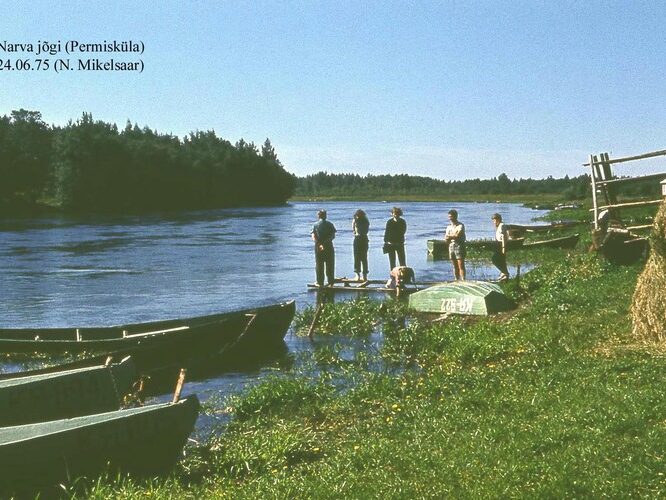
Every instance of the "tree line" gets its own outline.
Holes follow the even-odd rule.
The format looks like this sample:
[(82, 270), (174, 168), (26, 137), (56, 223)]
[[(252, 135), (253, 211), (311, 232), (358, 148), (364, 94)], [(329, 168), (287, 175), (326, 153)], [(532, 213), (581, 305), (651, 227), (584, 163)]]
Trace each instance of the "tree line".
[(129, 122), (121, 131), (116, 125), (94, 120), (89, 113), (63, 127), (46, 125), (39, 112), (20, 109), (0, 119), (0, 211), (23, 212), (46, 206), (66, 211), (115, 212), (216, 208), (238, 206), (282, 204), (293, 194), (296, 178), (284, 169), (269, 139), (260, 148), (241, 139), (234, 144), (217, 136), (213, 131), (193, 132), (183, 139), (170, 134), (162, 134)]
[[(504, 173), (492, 179), (473, 179), (449, 181), (420, 176), (398, 175), (381, 175), (333, 174), (324, 171), (303, 177), (298, 178), (295, 191), (296, 196), (311, 198), (323, 197), (368, 198), (388, 197), (392, 195), (433, 196), (488, 195), (528, 195), (551, 194), (559, 195), (564, 200), (577, 201), (591, 197), (590, 175), (583, 174), (575, 177), (554, 178), (550, 176), (544, 179), (511, 179)], [(620, 195), (638, 197), (659, 195), (660, 185), (653, 181), (643, 181), (617, 187)]]
[[(114, 124), (97, 121), (88, 113), (62, 127), (45, 124), (40, 112), (21, 109), (0, 118), (0, 213), (24, 213), (48, 207), (64, 211), (93, 212), (129, 212), (220, 208), (224, 207), (283, 204), (294, 194), (301, 197), (382, 198), (393, 196), (529, 195), (558, 194), (564, 200), (581, 200), (590, 197), (589, 176), (537, 179), (510, 179), (504, 172), (495, 178), (446, 181), (422, 176), (337, 174), (322, 172), (297, 178), (285, 170), (268, 138), (260, 148), (241, 139), (234, 144), (217, 136), (213, 131), (198, 131), (181, 138), (128, 123), (122, 131)], [(621, 196), (659, 196), (659, 183), (643, 182), (619, 187)]]

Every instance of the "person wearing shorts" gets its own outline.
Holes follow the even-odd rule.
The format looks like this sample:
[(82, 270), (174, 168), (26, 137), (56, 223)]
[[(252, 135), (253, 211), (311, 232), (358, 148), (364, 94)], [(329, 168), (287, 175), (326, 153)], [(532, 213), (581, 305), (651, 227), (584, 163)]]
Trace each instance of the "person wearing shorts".
[(445, 231), (445, 241), (448, 245), (449, 257), (452, 263), (454, 272), (455, 280), (465, 280), (465, 258), (466, 252), (465, 243), (466, 239), (465, 232), (465, 225), (458, 220), (458, 213), (454, 208), (448, 212), (449, 224)]

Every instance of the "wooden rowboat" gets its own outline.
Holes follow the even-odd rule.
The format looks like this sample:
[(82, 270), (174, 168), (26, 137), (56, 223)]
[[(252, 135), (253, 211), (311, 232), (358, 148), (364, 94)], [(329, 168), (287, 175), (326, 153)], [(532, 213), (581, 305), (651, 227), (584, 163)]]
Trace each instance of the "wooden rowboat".
[(580, 238), (579, 234), (575, 234), (569, 236), (540, 241), (525, 243), (521, 248), (525, 249), (542, 248), (558, 248), (567, 249), (574, 248), (577, 244)]
[(181, 456), (183, 447), (192, 431), (198, 415), (199, 403), (196, 396), (191, 396), (174, 403), (159, 404), (104, 413), (32, 424), (0, 428), (0, 469), (2, 476), (0, 487), (4, 492), (22, 492), (58, 484), (66, 484), (80, 477), (95, 477), (106, 470), (126, 472), (136, 476), (156, 475), (167, 471)]
[(617, 265), (628, 265), (640, 260), (646, 259), (650, 249), (649, 239), (644, 237), (639, 237), (627, 229), (617, 228), (610, 228), (605, 232), (599, 230), (593, 231), (593, 244), (598, 251), (610, 262)]
[(560, 221), (554, 221), (550, 223), (542, 224), (521, 225), (515, 224), (505, 224), (505, 226), (508, 231), (525, 232), (543, 232), (558, 229), (566, 228), (586, 223), (572, 220), (562, 220)]
[[(198, 334), (185, 335), (186, 329), (179, 335), (169, 336), (165, 341), (148, 343), (54, 365), (16, 373), (0, 373), (0, 380), (14, 378), (24, 375), (36, 375), (56, 372), (61, 370), (92, 366), (102, 364), (109, 355), (118, 360), (130, 355), (139, 374), (151, 376), (149, 392), (158, 392), (167, 384), (172, 384), (180, 368), (188, 367), (190, 379), (199, 378), (198, 371), (207, 373), (231, 359), (235, 361), (259, 357), (284, 345), (283, 339), (295, 314), (295, 301), (290, 301), (271, 305), (205, 317), (219, 319), (212, 324), (195, 325), (200, 318), (192, 318), (183, 321), (190, 321), (196, 326), (191, 330)], [(44, 345), (40, 343), (32, 349)]]
[(120, 408), (123, 398), (130, 390), (137, 377), (135, 368), (131, 358), (127, 357), (117, 364), (100, 365), (83, 368), (61, 371), (49, 374), (20, 376), (12, 379), (0, 380), (0, 427), (73, 417), (116, 410)]
[[(54, 328), (0, 329), (0, 352), (9, 353), (39, 353), (52, 354), (75, 353), (119, 353), (141, 357), (141, 351), (167, 352), (184, 348), (186, 354), (197, 352), (220, 352), (231, 345), (241, 341), (241, 336), (248, 335), (256, 340), (273, 340), (268, 330), (276, 316), (282, 319), (289, 318), (289, 324), (296, 308), (293, 301), (278, 305), (185, 319), (107, 327), (79, 328)], [(184, 358), (179, 352), (172, 352), (173, 357)], [(278, 326), (283, 327), (286, 321), (278, 321)], [(286, 326), (281, 333), (280, 341), (286, 332)], [(245, 343), (249, 339), (242, 339)]]
[(494, 283), (475, 281), (458, 281), (449, 283), (440, 284), (417, 292), (409, 296), (409, 308), (418, 312), (475, 315), (486, 315), (509, 310), (514, 307), (513, 303), (503, 292), (500, 286)]
[[(432, 239), (427, 241), (428, 253), (432, 255), (435, 258), (448, 258), (448, 244), (442, 239)], [(480, 249), (493, 250), (497, 244), (497, 240), (487, 239), (480, 240), (469, 240), (464, 244), (469, 248), (476, 248)], [(524, 244), (524, 238), (507, 239), (507, 250), (513, 250), (519, 248)]]

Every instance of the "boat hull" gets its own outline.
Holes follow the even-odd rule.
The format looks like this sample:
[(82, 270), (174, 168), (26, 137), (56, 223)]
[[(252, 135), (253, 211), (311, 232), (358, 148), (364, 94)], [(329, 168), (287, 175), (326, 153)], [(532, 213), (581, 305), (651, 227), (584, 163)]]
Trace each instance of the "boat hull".
[[(154, 352), (161, 356), (168, 355), (171, 351), (183, 349), (186, 354), (198, 351), (205, 352), (219, 352), (240, 340), (241, 335), (250, 337), (250, 341), (275, 340), (270, 327), (275, 321), (283, 330), (280, 341), (286, 332), (285, 321), (291, 322), (295, 305), (292, 301), (283, 304), (187, 319), (129, 325), (117, 327), (84, 328), (22, 329), (0, 329), (0, 352), (9, 353), (77, 354), (84, 353), (120, 353), (124, 356), (131, 355), (136, 359), (145, 357), (143, 353)], [(178, 352), (173, 352), (172, 357), (183, 358)], [(258, 324), (246, 330), (246, 326), (251, 326), (251, 322)]]
[(172, 337), (170, 341), (110, 351), (103, 354), (87, 356), (71, 361), (18, 373), (0, 373), (0, 380), (14, 378), (24, 375), (35, 375), (55, 372), (61, 370), (92, 366), (103, 363), (109, 355), (117, 361), (130, 354), (139, 374), (150, 376), (144, 387), (147, 393), (154, 394), (166, 392), (173, 389), (174, 382), (181, 368), (188, 368), (188, 380), (209, 377), (229, 367), (241, 368), (258, 363), (274, 352), (284, 352), (284, 339), (295, 313), (295, 301), (291, 301), (273, 305), (240, 311), (226, 318), (211, 335), (192, 338), (181, 336)]
[(526, 243), (521, 247), (525, 249), (544, 248), (555, 248), (568, 249), (575, 248), (580, 238), (579, 234), (575, 234), (570, 236), (540, 241)]
[(181, 456), (183, 447), (194, 427), (199, 412), (199, 402), (195, 395), (175, 403), (160, 404), (68, 419), (10, 427), (0, 428), (0, 465), (4, 478), (2, 485), (5, 492), (23, 491), (60, 484), (66, 484), (80, 477), (95, 477), (106, 471), (118, 471), (140, 477), (163, 473), (169, 470)]
[[(444, 259), (448, 258), (448, 244), (443, 240), (432, 239), (427, 241), (428, 253), (436, 259)], [(490, 240), (469, 240), (465, 243), (468, 248), (472, 248), (488, 250), (494, 250), (497, 244), (497, 241), (488, 239)], [(524, 238), (516, 238), (507, 240), (507, 250), (514, 250), (520, 248), (524, 243)]]
[(8, 426), (60, 419), (118, 410), (124, 396), (130, 392), (132, 385), (136, 380), (136, 370), (131, 358), (127, 358), (116, 364), (102, 365), (38, 375), (28, 375), (0, 381), (0, 426)]
[(502, 291), (501, 287), (497, 284), (477, 281), (461, 281), (437, 285), (415, 293), (409, 296), (409, 308), (419, 312), (445, 314), (478, 315), (483, 316), (512, 309), (515, 305)]

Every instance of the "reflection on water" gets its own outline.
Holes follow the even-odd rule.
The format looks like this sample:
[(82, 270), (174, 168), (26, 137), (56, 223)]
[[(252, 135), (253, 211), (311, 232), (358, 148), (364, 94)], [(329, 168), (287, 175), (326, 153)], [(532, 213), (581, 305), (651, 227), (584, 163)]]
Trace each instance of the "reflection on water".
[[(269, 208), (246, 208), (141, 216), (98, 216), (72, 217), (58, 216), (0, 221), (0, 279), (3, 300), (0, 304), (0, 327), (37, 327), (105, 325), (201, 315), (294, 299), (300, 309), (315, 302), (315, 293), (307, 291), (306, 284), (314, 280), (314, 263), (310, 231), (318, 208), (327, 208), (329, 220), (336, 224), (336, 275), (353, 276), (351, 219), (355, 209), (364, 208), (371, 222), (369, 261), (371, 279), (385, 279), (388, 274), (388, 260), (381, 250), (385, 222), (390, 216), (391, 204), (379, 202), (295, 202), (283, 207)], [(451, 280), (452, 272), (450, 262), (427, 260), (426, 239), (442, 237), (449, 209), (456, 208), (466, 226), (468, 239), (491, 238), (495, 231), (489, 216), (499, 211), (508, 223), (526, 224), (542, 213), (516, 205), (488, 203), (420, 203), (401, 203), (408, 226), (406, 247), (407, 261), (420, 281)], [(259, 370), (247, 374), (236, 374), (190, 385), (188, 390), (201, 392), (204, 397), (236, 388), (256, 379)], [(497, 272), (485, 262), (468, 262), (468, 279), (494, 278)], [(310, 351), (310, 342), (288, 335), (287, 344), (291, 353)]]

